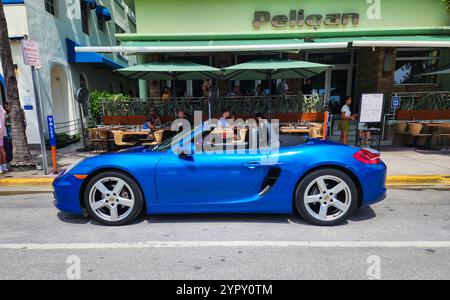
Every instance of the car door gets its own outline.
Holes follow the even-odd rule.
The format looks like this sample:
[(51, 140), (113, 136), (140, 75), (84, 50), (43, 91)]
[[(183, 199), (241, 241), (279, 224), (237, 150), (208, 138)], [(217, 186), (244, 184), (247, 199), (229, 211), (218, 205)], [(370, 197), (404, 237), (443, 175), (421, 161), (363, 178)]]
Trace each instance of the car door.
[(158, 200), (159, 204), (177, 204), (184, 203), (201, 204), (228, 203), (240, 201), (244, 203), (260, 193), (263, 182), (270, 167), (264, 164), (267, 156), (263, 154), (249, 154), (251, 153), (239, 154), (231, 153), (215, 154), (201, 153), (188, 156), (180, 156), (169, 150), (158, 164), (155, 171), (155, 181)]

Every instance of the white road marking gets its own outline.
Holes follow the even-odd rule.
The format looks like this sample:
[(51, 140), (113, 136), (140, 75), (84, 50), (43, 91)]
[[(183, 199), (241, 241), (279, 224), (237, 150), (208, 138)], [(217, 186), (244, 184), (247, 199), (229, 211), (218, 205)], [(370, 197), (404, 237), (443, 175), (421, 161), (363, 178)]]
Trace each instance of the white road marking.
[(118, 243), (72, 243), (50, 244), (0, 244), (0, 250), (78, 250), (101, 249), (123, 249), (146, 248), (190, 248), (213, 247), (260, 247), (283, 248), (289, 247), (308, 248), (450, 248), (450, 241), (401, 241), (397, 242), (391, 241), (302, 241), (166, 241), (168, 242), (161, 241), (157, 242)]

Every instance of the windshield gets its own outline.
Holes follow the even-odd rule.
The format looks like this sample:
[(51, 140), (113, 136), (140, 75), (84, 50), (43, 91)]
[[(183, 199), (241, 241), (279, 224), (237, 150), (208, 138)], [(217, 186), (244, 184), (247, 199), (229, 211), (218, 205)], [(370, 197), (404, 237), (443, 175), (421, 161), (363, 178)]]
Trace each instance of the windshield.
[(158, 145), (151, 148), (151, 151), (158, 152), (165, 152), (171, 149), (172, 143), (176, 137), (177, 141), (181, 141), (185, 139), (190, 136), (191, 136), (191, 141), (193, 141), (195, 132), (197, 132), (197, 135), (202, 133), (201, 128), (202, 128), (201, 124), (193, 129), (189, 132), (188, 132), (183, 135), (178, 134), (173, 137), (169, 138)]

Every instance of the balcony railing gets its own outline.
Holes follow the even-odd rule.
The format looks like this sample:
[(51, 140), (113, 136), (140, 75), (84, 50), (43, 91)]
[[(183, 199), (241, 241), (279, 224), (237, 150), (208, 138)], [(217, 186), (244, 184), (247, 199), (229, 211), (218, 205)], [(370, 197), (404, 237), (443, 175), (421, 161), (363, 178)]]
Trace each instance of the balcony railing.
[[(295, 95), (295, 96), (241, 97), (223, 97), (211, 102), (211, 110), (213, 115), (218, 115), (224, 109), (230, 110), (233, 114), (244, 115), (263, 114), (298, 113), (305, 112), (322, 112), (326, 110), (328, 106), (328, 95)], [(102, 100), (102, 111), (104, 116), (119, 116), (142, 115), (148, 115), (152, 110), (156, 110), (160, 115), (174, 115), (179, 111), (183, 111), (190, 113), (197, 111), (203, 111), (204, 113), (209, 112), (208, 99), (202, 98), (179, 98), (164, 102), (159, 99), (132, 99)]]
[(439, 91), (437, 92), (420, 92), (398, 93), (393, 93), (392, 96), (396, 96), (400, 97), (401, 102), (401, 106), (398, 110), (408, 111), (421, 110), (437, 110), (450, 109), (450, 91)]

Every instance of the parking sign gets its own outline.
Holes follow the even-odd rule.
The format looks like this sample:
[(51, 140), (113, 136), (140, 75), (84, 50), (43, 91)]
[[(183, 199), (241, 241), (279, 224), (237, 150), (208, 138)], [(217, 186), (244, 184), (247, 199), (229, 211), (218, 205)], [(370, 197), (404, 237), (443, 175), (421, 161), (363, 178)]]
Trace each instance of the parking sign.
[(391, 100), (391, 107), (392, 109), (396, 109), (400, 108), (401, 104), (401, 100), (399, 96), (393, 96)]
[(39, 69), (41, 67), (39, 51), (39, 47), (38, 43), (33, 41), (27, 40), (22, 40), (23, 57), (25, 65), (27, 65), (32, 66)]
[(56, 133), (55, 128), (54, 117), (52, 116), (48, 116), (47, 119), (48, 123), (48, 127), (50, 146), (52, 147), (56, 147), (57, 145)]

